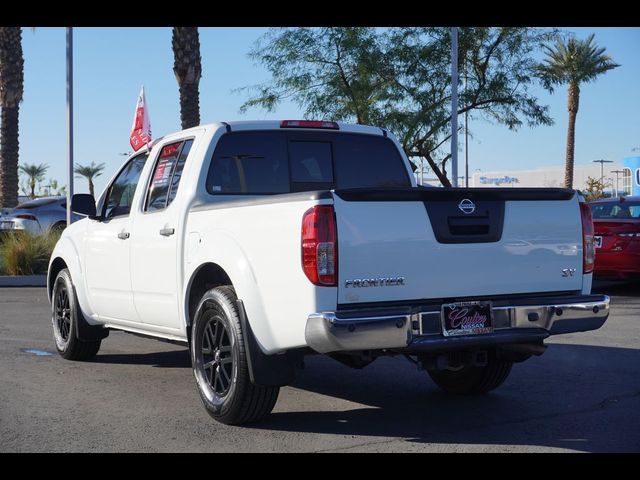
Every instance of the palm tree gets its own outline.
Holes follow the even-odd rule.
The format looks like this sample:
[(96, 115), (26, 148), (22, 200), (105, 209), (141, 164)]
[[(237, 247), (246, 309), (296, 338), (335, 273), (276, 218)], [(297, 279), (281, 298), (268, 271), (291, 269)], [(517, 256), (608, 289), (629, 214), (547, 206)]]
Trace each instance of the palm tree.
[(101, 175), (105, 167), (104, 162), (96, 166), (93, 161), (90, 166), (84, 166), (76, 163), (75, 172), (77, 177), (83, 177), (87, 179), (89, 184), (89, 191), (92, 196), (94, 196), (94, 188), (93, 179)]
[(200, 125), (199, 102), (199, 83), (201, 76), (201, 61), (199, 35), (197, 27), (173, 27), (172, 42), (172, 47), (174, 55), (174, 72), (179, 88), (181, 116), (181, 124), (183, 129)]
[(573, 188), (574, 153), (576, 116), (579, 108), (580, 84), (592, 82), (600, 75), (619, 66), (605, 53), (605, 48), (601, 47), (594, 43), (594, 34), (590, 34), (585, 40), (578, 40), (572, 37), (567, 40), (559, 39), (552, 45), (544, 45), (546, 58), (539, 66), (539, 72), (545, 87), (552, 93), (554, 85), (568, 84), (568, 106), (569, 118), (566, 149), (565, 187)]
[(19, 107), (23, 96), (24, 64), (22, 45), (22, 31), (20, 27), (0, 27), (0, 105), (1, 109), (0, 130), (0, 207), (14, 207), (18, 202), (18, 192), (19, 176), (18, 172), (19, 152)]
[(30, 198), (35, 198), (35, 192), (36, 182), (41, 182), (45, 177), (46, 172), (49, 168), (47, 164), (32, 165), (30, 164), (25, 164), (19, 166), (20, 171), (24, 173), (29, 179), (30, 193)]

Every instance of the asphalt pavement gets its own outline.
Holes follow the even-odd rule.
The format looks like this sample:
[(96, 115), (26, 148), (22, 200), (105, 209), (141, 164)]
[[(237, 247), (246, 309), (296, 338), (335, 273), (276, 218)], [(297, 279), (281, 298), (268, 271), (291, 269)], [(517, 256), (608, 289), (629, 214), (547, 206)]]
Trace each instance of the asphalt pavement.
[(426, 375), (402, 357), (379, 359), (364, 370), (352, 370), (322, 355), (310, 357), (294, 384), (282, 389), (273, 414), (261, 423), (247, 427), (229, 427), (211, 420), (200, 403), (186, 348), (112, 331), (93, 362), (68, 362), (54, 353), (49, 307), (44, 288), (0, 288), (0, 452), (84, 451), (199, 452), (546, 452), (550, 451), (613, 452), (640, 452), (640, 285), (605, 283), (594, 289), (612, 296), (611, 317), (600, 330), (553, 337), (545, 354), (516, 365), (504, 385), (492, 393), (477, 397), (459, 397), (442, 394)]

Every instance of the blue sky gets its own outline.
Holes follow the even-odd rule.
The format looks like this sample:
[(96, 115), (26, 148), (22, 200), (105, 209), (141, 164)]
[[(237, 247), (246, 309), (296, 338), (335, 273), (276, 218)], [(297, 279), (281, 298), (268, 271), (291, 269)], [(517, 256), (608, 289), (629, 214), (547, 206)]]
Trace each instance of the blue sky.
[[(172, 69), (171, 28), (74, 28), (74, 57), (75, 159), (82, 164), (106, 163), (105, 173), (96, 180), (96, 193), (101, 192), (108, 180), (124, 159), (121, 153), (130, 151), (128, 140), (139, 87), (144, 83), (154, 138), (180, 129), (178, 91)], [(632, 148), (640, 146), (640, 28), (571, 28), (580, 39), (595, 31), (597, 41), (621, 66), (582, 88), (576, 135), (576, 163), (587, 163), (600, 158), (620, 161), (623, 157), (632, 155)], [(65, 28), (23, 29), (23, 43), (25, 62), (25, 90), (20, 116), (20, 163), (46, 163), (50, 166), (47, 177), (66, 184)], [(225, 120), (283, 118), (303, 118), (299, 108), (292, 104), (282, 104), (274, 114), (255, 109), (242, 116), (237, 110), (246, 98), (246, 93), (232, 93), (233, 89), (269, 79), (268, 73), (248, 59), (247, 54), (255, 40), (268, 29), (264, 28), (200, 28), (203, 74), (200, 85), (201, 119), (203, 123)], [(560, 87), (553, 96), (540, 89), (538, 96), (542, 103), (550, 105), (550, 112), (556, 123), (552, 127), (521, 128), (517, 132), (480, 120), (473, 121), (470, 126), (474, 138), (469, 145), (470, 170), (526, 169), (564, 163), (567, 116), (565, 87)], [(75, 179), (76, 192), (88, 191), (85, 179)]]

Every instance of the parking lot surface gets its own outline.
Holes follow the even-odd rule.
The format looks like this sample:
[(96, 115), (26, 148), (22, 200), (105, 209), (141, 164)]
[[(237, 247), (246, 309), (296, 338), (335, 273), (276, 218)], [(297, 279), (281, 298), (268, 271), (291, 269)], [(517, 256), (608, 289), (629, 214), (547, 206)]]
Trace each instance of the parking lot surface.
[(51, 332), (49, 306), (44, 288), (0, 288), (0, 452), (82, 451), (101, 452), (122, 451), (251, 452), (255, 451), (470, 452), (536, 452), (547, 451), (616, 452), (640, 451), (640, 285), (601, 283), (593, 290), (612, 296), (611, 316), (601, 330), (553, 337), (549, 341), (546, 354), (515, 365), (505, 384), (493, 393), (477, 397), (459, 397), (442, 394), (426, 375), (402, 357), (379, 359), (364, 370), (352, 370), (328, 358), (319, 356), (309, 357), (294, 384), (282, 389), (273, 414), (266, 421), (246, 427), (230, 427), (212, 421), (200, 404), (186, 348), (112, 331), (93, 362), (69, 362), (56, 355)]

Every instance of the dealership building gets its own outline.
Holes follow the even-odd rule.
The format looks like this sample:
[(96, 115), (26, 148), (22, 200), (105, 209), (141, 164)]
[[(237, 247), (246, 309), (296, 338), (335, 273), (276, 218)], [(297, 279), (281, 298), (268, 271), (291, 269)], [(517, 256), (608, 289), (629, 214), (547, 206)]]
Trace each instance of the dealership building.
[(628, 157), (624, 159), (623, 164), (625, 172), (623, 176), (627, 191), (630, 191), (632, 195), (636, 196), (640, 196), (640, 156), (636, 156), (632, 157)]
[[(602, 171), (599, 163), (579, 164), (574, 165), (574, 189), (586, 189), (588, 177), (599, 179), (603, 171), (604, 182), (607, 186), (606, 191), (613, 195), (640, 195), (640, 156), (624, 158), (623, 162), (604, 163)], [(510, 170), (488, 171), (476, 170), (470, 178), (469, 185), (475, 187), (564, 187), (564, 165), (558, 165), (525, 170)], [(460, 184), (465, 184), (463, 179)]]

